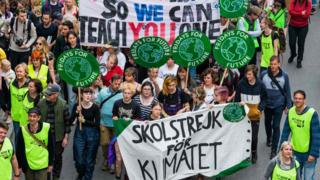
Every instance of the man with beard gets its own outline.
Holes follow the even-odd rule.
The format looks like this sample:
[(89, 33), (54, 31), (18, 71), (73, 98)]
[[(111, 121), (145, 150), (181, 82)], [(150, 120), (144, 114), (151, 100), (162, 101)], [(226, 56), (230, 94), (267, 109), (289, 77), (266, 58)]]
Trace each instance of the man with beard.
[(52, 23), (52, 18), (49, 12), (43, 12), (42, 17), (42, 23), (41, 23), (36, 27), (38, 37), (43, 36), (47, 41), (49, 48), (51, 49), (54, 44), (55, 44), (57, 36), (58, 30), (58, 28), (56, 24)]

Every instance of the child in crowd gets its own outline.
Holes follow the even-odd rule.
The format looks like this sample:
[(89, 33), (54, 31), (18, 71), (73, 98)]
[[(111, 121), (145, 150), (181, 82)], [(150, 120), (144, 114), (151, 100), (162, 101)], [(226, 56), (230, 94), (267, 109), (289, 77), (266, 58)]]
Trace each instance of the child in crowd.
[(11, 68), (11, 64), (9, 60), (5, 59), (1, 61), (1, 77), (3, 77), (7, 87), (9, 88), (9, 86), (10, 82), (14, 80), (15, 78), (15, 73)]
[(132, 67), (130, 67), (126, 69), (124, 74), (124, 78), (125, 80), (121, 85), (120, 89), (122, 90), (124, 87), (129, 86), (130, 88), (135, 90), (135, 94), (138, 93), (140, 93), (141, 89), (141, 85), (137, 82), (136, 81), (136, 75), (137, 73), (136, 68)]

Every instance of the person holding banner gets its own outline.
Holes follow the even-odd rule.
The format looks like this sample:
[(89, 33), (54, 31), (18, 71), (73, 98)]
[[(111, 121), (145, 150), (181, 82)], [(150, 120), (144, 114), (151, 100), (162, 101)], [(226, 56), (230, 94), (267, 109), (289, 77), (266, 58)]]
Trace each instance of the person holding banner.
[(199, 86), (199, 87), (194, 88), (192, 92), (193, 105), (191, 109), (191, 111), (196, 111), (202, 109), (204, 109), (208, 107), (208, 104), (204, 102), (206, 95), (205, 91), (203, 87)]
[[(268, 179), (274, 180), (285, 179), (296, 180), (300, 180), (300, 174), (299, 169), (300, 165), (298, 161), (293, 157), (292, 145), (288, 142), (286, 141), (281, 144), (280, 151), (277, 156), (272, 159), (268, 164), (265, 172), (264, 175), (265, 180), (270, 180)], [(310, 179), (306, 179), (304, 180), (308, 180)]]
[[(78, 173), (77, 179), (81, 180), (83, 179), (88, 180), (92, 179), (96, 158), (97, 153), (99, 145), (100, 135), (99, 129), (100, 123), (100, 110), (98, 106), (92, 102), (93, 89), (89, 88), (84, 88), (81, 92), (81, 96), (82, 100), (80, 105), (76, 104), (73, 109), (73, 111), (71, 119), (78, 118), (76, 129), (74, 135), (73, 151), (75, 164), (76, 169)], [(82, 128), (80, 127), (80, 123), (82, 123)]]
[[(192, 95), (192, 90), (197, 86), (195, 81), (192, 78), (189, 72), (189, 75), (187, 72), (188, 69), (181, 66), (179, 66), (177, 73), (177, 77), (176, 75), (178, 87), (184, 91), (187, 95)], [(189, 82), (186, 82), (187, 81)]]
[(165, 78), (162, 91), (159, 94), (158, 99), (161, 104), (163, 109), (163, 113), (165, 117), (171, 116), (185, 112), (189, 111), (190, 106), (189, 105), (189, 97), (184, 91), (179, 88), (177, 88), (177, 78), (171, 75)]
[(300, 172), (304, 180), (315, 180), (315, 175), (317, 160), (319, 156), (320, 142), (320, 130), (319, 119), (318, 114), (314, 108), (310, 107), (305, 104), (306, 97), (306, 93), (302, 90), (298, 90), (294, 92), (294, 106), (290, 109), (283, 128), (280, 142), (287, 141), (291, 133), (291, 141), (293, 146), (292, 148), (297, 160), (301, 164)]
[(254, 55), (249, 64), (256, 64), (256, 58), (257, 48), (259, 48), (259, 44), (257, 39), (261, 34), (261, 29), (260, 25), (259, 18), (262, 12), (262, 10), (257, 6), (252, 5), (251, 7), (250, 5), (248, 12), (245, 16), (246, 17), (241, 17), (238, 21), (237, 25), (237, 29), (245, 32), (249, 34), (248, 35), (252, 37), (256, 50)]
[[(113, 120), (117, 120), (120, 118), (130, 119), (139, 120), (141, 119), (141, 113), (139, 105), (134, 101), (133, 102), (132, 97), (134, 94), (134, 90), (130, 86), (126, 86), (123, 90), (123, 99), (117, 100), (114, 104), (112, 112), (113, 114)], [(122, 166), (123, 162), (118, 143), (116, 141), (115, 145), (116, 159), (115, 170), (116, 170), (115, 174), (117, 180), (121, 178), (122, 170)]]
[(266, 89), (264, 85), (261, 81), (261, 80), (257, 78), (257, 74), (258, 70), (256, 66), (254, 65), (248, 65), (245, 69), (245, 75), (243, 79), (241, 79), (238, 85), (236, 92), (235, 100), (236, 102), (240, 102), (247, 105), (249, 107), (248, 118), (250, 119), (251, 123), (252, 134), (251, 153), (252, 163), (256, 163), (258, 156), (257, 148), (258, 142), (259, 125), (260, 123), (261, 113), (264, 109), (266, 104), (266, 97), (267, 99)]
[(161, 119), (165, 117), (162, 114), (162, 108), (160, 103), (158, 102), (154, 104), (153, 104), (151, 108), (151, 112), (148, 119), (149, 120), (151, 121)]

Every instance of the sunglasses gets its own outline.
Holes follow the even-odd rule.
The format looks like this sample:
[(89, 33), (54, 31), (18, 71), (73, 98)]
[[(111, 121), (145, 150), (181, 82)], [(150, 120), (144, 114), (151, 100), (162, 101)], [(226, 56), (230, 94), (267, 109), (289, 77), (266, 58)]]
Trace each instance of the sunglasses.
[(36, 45), (42, 45), (42, 43), (40, 43), (36, 42)]

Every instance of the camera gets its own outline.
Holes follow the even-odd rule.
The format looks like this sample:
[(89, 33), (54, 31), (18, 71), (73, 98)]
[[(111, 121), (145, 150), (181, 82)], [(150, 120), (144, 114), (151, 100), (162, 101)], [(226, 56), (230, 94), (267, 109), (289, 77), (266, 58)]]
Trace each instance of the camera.
[(18, 39), (15, 40), (16, 45), (20, 47), (21, 46), (23, 45), (23, 39), (18, 38)]

